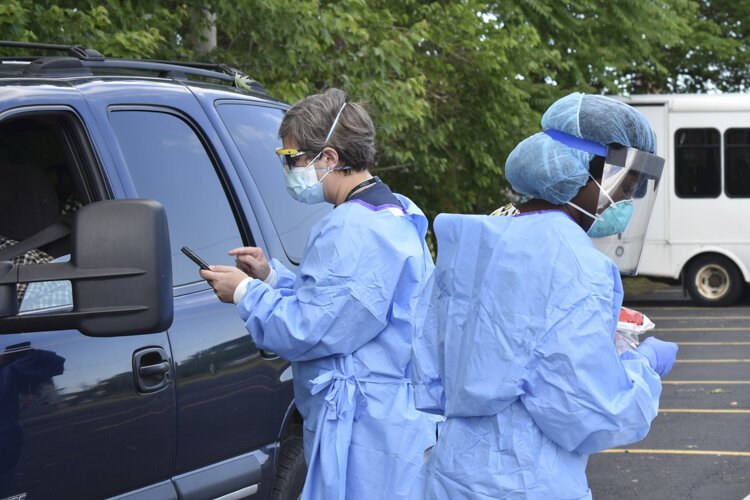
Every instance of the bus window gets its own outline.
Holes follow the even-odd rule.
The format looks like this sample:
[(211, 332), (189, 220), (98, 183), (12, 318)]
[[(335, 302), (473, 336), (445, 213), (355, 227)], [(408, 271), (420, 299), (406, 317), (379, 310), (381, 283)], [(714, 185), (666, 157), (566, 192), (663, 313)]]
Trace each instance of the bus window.
[(713, 198), (718, 197), (721, 191), (720, 178), (720, 135), (717, 129), (710, 128), (678, 129), (675, 134), (675, 187), (677, 196), (683, 198)]
[(734, 128), (728, 129), (725, 133), (725, 144), (724, 187), (726, 195), (730, 197), (750, 197), (750, 129), (746, 128)]

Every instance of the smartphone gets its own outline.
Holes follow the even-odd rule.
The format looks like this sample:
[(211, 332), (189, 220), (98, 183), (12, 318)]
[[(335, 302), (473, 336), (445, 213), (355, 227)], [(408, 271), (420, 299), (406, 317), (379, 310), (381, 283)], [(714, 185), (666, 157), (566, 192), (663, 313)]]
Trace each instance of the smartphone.
[(205, 270), (210, 270), (209, 265), (202, 259), (192, 251), (192, 250), (185, 246), (184, 245), (181, 249), (182, 252), (202, 269)]

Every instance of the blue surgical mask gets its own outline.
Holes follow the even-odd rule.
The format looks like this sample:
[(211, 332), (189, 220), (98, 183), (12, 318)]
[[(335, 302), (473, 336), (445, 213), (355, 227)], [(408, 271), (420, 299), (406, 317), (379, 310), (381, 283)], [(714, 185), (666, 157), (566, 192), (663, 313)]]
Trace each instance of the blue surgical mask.
[(633, 213), (633, 204), (632, 200), (622, 200), (607, 207), (594, 221), (587, 233), (591, 238), (601, 238), (623, 233), (626, 229)]
[(285, 181), (287, 190), (292, 197), (298, 201), (309, 204), (319, 203), (325, 201), (322, 186), (322, 180), (317, 179), (316, 171), (312, 162), (304, 168), (296, 168), (285, 171)]
[[(319, 203), (325, 201), (322, 185), (323, 180), (333, 171), (348, 170), (352, 168), (348, 166), (327, 167), (320, 169), (314, 168), (314, 162), (317, 161), (322, 152), (321, 152), (305, 167), (296, 168), (285, 170), (285, 181), (287, 189), (290, 195), (298, 201), (309, 204)], [(318, 170), (325, 171), (325, 174), (318, 180), (316, 172)]]

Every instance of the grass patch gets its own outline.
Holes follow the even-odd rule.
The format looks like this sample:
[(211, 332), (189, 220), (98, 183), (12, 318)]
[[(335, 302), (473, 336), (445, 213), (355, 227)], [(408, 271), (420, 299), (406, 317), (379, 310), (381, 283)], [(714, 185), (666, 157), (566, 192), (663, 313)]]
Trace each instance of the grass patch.
[(622, 280), (625, 295), (631, 295), (654, 291), (669, 288), (667, 283), (651, 280), (645, 277), (637, 277), (623, 277)]

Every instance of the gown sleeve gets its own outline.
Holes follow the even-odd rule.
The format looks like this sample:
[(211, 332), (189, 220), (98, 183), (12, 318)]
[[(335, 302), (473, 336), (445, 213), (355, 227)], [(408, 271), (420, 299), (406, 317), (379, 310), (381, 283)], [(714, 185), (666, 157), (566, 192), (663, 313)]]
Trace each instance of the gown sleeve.
[(637, 352), (627, 352), (619, 356), (613, 343), (614, 320), (612, 297), (591, 295), (578, 303), (547, 331), (533, 349), (523, 383), (524, 394), (521, 399), (534, 421), (546, 436), (565, 450), (589, 454), (640, 440), (647, 434), (651, 422), (657, 413), (661, 386), (660, 378), (649, 366), (647, 360)]
[(377, 246), (376, 238), (363, 222), (340, 221), (326, 227), (312, 239), (304, 258), (300, 275), (293, 287), (273, 288), (258, 280), (252, 281), (237, 308), (257, 346), (271, 351), (290, 361), (302, 361), (334, 355), (348, 355), (369, 342), (385, 328), (393, 291), (392, 280), (399, 275), (401, 265), (386, 249)]
[(276, 271), (277, 275), (276, 282), (272, 288), (278, 289), (283, 288), (293, 288), (296, 277), (296, 275), (285, 266), (277, 259), (273, 258), (270, 263), (271, 267)]

